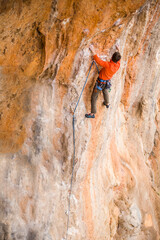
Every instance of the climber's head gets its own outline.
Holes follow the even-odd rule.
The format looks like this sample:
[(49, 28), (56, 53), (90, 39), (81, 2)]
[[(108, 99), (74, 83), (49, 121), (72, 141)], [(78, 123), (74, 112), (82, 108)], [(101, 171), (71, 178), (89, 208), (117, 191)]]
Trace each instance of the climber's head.
[(116, 63), (121, 59), (121, 56), (119, 52), (115, 52), (112, 56), (112, 61)]

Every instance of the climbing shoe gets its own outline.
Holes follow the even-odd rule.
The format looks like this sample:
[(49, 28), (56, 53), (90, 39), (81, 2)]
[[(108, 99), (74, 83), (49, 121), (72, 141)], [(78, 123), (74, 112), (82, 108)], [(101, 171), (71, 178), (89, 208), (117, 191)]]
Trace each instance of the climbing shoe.
[(95, 117), (94, 113), (93, 115), (89, 114), (85, 114), (85, 117), (88, 118), (95, 118)]
[(105, 104), (105, 102), (103, 102), (103, 106), (104, 105), (107, 107), (105, 108), (109, 108), (110, 104)]

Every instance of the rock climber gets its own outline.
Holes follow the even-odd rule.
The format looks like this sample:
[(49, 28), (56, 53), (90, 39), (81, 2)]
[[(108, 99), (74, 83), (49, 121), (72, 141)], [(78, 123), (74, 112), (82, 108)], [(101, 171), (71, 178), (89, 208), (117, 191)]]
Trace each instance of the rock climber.
[(120, 66), (120, 63), (121, 55), (120, 55), (118, 46), (116, 44), (116, 51), (112, 56), (111, 60), (109, 61), (110, 62), (101, 60), (97, 55), (93, 45), (91, 45), (90, 48), (89, 48), (93, 55), (93, 59), (95, 60), (97, 64), (101, 66), (102, 68), (99, 73), (95, 86), (94, 86), (91, 98), (91, 113), (85, 115), (86, 118), (95, 118), (96, 110), (96, 104), (99, 93), (102, 91), (103, 93), (104, 100), (103, 105), (107, 106), (105, 107), (108, 108), (109, 108), (110, 104), (109, 103), (109, 99), (108, 88), (109, 90), (111, 86), (111, 82), (110, 82), (112, 77), (118, 70)]

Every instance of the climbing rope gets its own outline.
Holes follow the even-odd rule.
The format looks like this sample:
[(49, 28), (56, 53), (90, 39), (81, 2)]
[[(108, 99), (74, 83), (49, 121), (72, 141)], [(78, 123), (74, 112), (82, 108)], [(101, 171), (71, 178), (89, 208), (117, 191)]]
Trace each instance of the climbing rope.
[(75, 113), (77, 108), (83, 92), (87, 82), (90, 72), (92, 68), (93, 64), (95, 64), (98, 72), (99, 73), (98, 67), (95, 61), (93, 61), (91, 65), (87, 76), (81, 92), (77, 102), (76, 105), (75, 109), (74, 109), (72, 122), (73, 130), (73, 155), (72, 172), (71, 178), (70, 189), (69, 194), (68, 207), (67, 216), (68, 214), (67, 225), (67, 231), (65, 240), (69, 239), (68, 238), (68, 234), (70, 215), (70, 210), (71, 196), (72, 192), (73, 176), (74, 172), (75, 160)]

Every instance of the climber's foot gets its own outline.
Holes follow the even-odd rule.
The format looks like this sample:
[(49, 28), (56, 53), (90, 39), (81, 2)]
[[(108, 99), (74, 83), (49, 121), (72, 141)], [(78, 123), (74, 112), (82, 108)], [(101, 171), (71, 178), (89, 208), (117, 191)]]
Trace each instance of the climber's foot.
[(92, 113), (88, 113), (90, 114), (85, 114), (85, 117), (88, 118), (95, 118), (95, 115)]
[(103, 106), (104, 105), (107, 107), (105, 108), (109, 108), (110, 104), (105, 104), (107, 103), (103, 102)]

